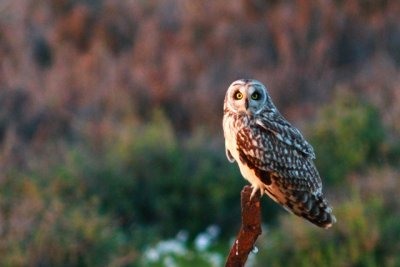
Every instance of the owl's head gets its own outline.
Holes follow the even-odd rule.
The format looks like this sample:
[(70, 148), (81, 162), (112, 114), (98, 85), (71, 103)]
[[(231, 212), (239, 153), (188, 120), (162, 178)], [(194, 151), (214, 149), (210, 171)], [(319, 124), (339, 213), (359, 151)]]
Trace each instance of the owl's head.
[(241, 79), (233, 82), (229, 87), (225, 97), (225, 108), (227, 108), (231, 111), (235, 113), (245, 113), (248, 115), (255, 115), (259, 114), (263, 110), (275, 111), (276, 109), (272, 102), (267, 90), (265, 86), (260, 82), (256, 80), (250, 79)]

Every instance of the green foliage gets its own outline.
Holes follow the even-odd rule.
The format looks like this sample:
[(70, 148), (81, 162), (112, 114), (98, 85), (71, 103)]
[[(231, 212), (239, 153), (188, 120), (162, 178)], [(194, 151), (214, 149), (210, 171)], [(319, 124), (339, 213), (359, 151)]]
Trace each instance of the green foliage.
[(45, 186), (35, 176), (15, 176), (3, 184), (0, 190), (0, 197), (2, 240), (6, 246), (2, 245), (0, 249), (0, 266), (104, 266), (118, 258), (125, 245), (122, 241), (120, 232), (110, 217), (99, 214), (96, 201), (86, 201), (80, 198), (78, 206), (75, 201), (70, 202), (60, 194), (60, 180), (56, 177)]
[(314, 129), (311, 137), (317, 156), (316, 163), (325, 181), (332, 183), (338, 183), (342, 181), (348, 173), (366, 166), (371, 163), (376, 163), (382, 160), (382, 155), (381, 151), (384, 140), (384, 130), (379, 113), (372, 105), (365, 103), (352, 94), (345, 92), (337, 94), (332, 104), (322, 109)]
[(197, 233), (209, 225), (215, 223), (226, 226), (224, 234), (232, 234), (232, 228), (237, 225), (230, 223), (240, 216), (240, 210), (238, 198), (244, 182), (235, 166), (228, 163), (222, 147), (214, 146), (215, 142), (211, 142), (207, 145), (207, 137), (200, 135), (184, 140), (177, 140), (169, 122), (161, 112), (157, 110), (149, 122), (143, 125), (137, 125), (133, 123), (122, 126), (107, 137), (103, 154), (99, 156), (94, 156), (95, 151), (91, 149), (71, 153), (73, 160), (80, 170), (86, 192), (87, 198), (95, 197), (99, 199), (102, 211), (110, 214), (117, 219), (123, 228), (135, 236), (135, 242), (142, 245), (159, 236), (172, 236), (182, 229), (188, 230), (192, 233)]
[[(0, 194), (0, 217), (10, 224), (12, 220), (25, 220), (24, 228), (18, 225), (6, 234), (9, 241), (4, 251), (8, 256), (0, 259), (5, 266), (21, 266), (29, 262), (35, 263), (45, 266), (98, 266), (107, 265), (128, 254), (128, 264), (136, 263), (136, 250), (143, 250), (150, 244), (156, 244), (160, 239), (172, 236), (183, 229), (187, 230), (191, 238), (211, 224), (222, 226), (221, 237), (225, 239), (235, 234), (240, 225), (240, 191), (245, 182), (241, 176), (236, 165), (228, 163), (223, 149), (219, 142), (201, 133), (182, 139), (177, 138), (168, 120), (161, 111), (155, 111), (151, 119), (145, 124), (137, 124), (134, 119), (122, 125), (105, 119), (103, 133), (100, 141), (89, 134), (83, 142), (69, 147), (62, 159), (46, 160), (42, 161), (38, 159), (29, 171), (17, 171), (5, 178)], [(197, 257), (200, 265), (207, 261), (208, 254), (188, 250), (189, 256), (175, 258), (183, 265)], [(277, 206), (265, 205), (264, 209), (269, 222), (273, 221)], [(11, 233), (18, 231), (25, 231), (20, 237)], [(15, 219), (8, 213), (17, 214)]]

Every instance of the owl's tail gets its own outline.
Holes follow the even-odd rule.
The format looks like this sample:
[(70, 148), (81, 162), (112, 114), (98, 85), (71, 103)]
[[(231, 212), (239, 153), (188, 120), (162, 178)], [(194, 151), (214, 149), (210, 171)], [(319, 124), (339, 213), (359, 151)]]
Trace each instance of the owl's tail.
[(285, 200), (286, 200), (284, 204), (285, 208), (297, 215), (306, 219), (312, 223), (320, 227), (327, 228), (331, 227), (336, 221), (335, 217), (332, 213), (332, 209), (329, 205), (327, 201), (322, 194), (313, 194), (309, 192), (305, 191), (291, 191), (290, 197), (286, 197)]

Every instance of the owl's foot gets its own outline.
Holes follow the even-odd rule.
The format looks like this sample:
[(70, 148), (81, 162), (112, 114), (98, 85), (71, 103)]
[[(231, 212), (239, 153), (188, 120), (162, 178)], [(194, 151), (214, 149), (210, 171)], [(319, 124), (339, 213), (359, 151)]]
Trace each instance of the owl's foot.
[(255, 184), (257, 185), (252, 184), (251, 186), (252, 188), (252, 192), (250, 196), (250, 201), (253, 198), (257, 191), (260, 191), (260, 197), (262, 197), (263, 193), (264, 195), (265, 190), (263, 185)]

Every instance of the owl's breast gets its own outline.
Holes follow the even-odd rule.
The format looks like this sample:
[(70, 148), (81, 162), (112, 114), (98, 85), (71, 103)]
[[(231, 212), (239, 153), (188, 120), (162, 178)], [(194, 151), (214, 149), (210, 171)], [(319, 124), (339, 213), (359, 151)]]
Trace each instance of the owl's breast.
[(238, 153), (237, 149), (236, 136), (237, 132), (234, 128), (234, 120), (232, 116), (224, 116), (223, 124), (223, 128), (225, 141), (225, 147), (236, 161), (238, 160)]
[(240, 130), (245, 127), (249, 127), (250, 119), (246, 116), (240, 116), (236, 114), (225, 114), (223, 121), (223, 126), (225, 141), (225, 146), (232, 156), (238, 163), (239, 161), (239, 154), (237, 146), (237, 135)]

